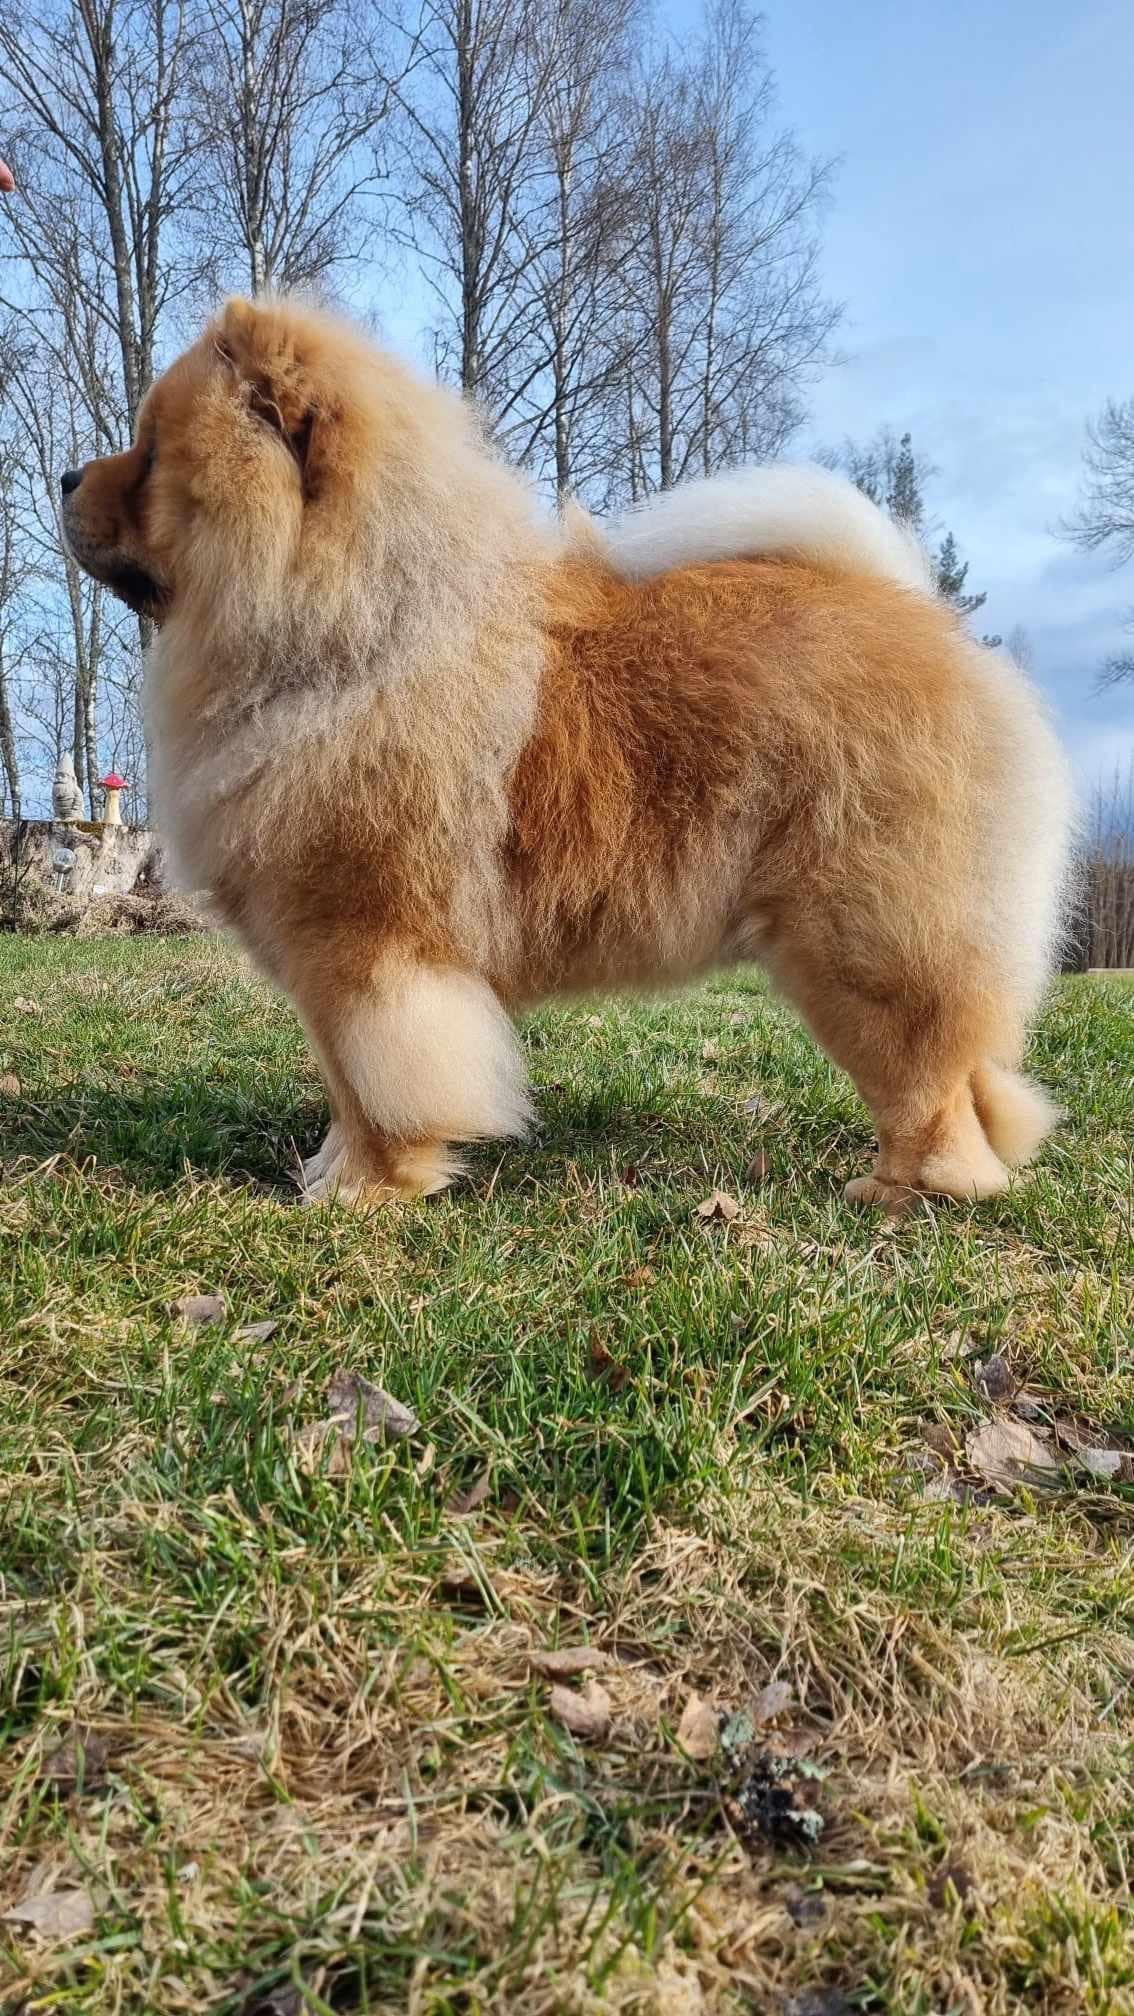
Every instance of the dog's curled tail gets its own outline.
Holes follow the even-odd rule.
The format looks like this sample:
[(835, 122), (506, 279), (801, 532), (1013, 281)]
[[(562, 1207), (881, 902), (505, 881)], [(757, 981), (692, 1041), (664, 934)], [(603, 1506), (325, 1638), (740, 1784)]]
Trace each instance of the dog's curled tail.
[(779, 463), (744, 468), (684, 484), (654, 497), (605, 530), (606, 553), (616, 570), (630, 579), (644, 579), (677, 567), (762, 555), (778, 555), (837, 571), (873, 574), (927, 595), (935, 591), (928, 559), (917, 541), (845, 478), (821, 466)]
[(1014, 1071), (989, 1060), (984, 1060), (971, 1072), (970, 1085), (974, 1107), (984, 1133), (993, 1151), (1009, 1169), (1030, 1161), (1061, 1116), (1059, 1109), (1038, 1086)]

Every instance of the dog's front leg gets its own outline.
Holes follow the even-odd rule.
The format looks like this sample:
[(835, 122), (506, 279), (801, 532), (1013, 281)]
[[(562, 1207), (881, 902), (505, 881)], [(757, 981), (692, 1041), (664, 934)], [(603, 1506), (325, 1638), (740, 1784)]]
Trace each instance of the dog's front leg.
[(292, 981), (292, 994), (321, 1064), (332, 1107), (332, 1124), (322, 1148), (303, 1167), (302, 1186), (306, 1202), (339, 1200), (366, 1203), (427, 1194), (445, 1187), (462, 1167), (450, 1144), (488, 1137), (523, 1134), (531, 1120), (522, 1056), (512, 1025), (492, 990), (480, 976), (456, 966), (421, 963), (405, 949), (386, 950), (364, 969), (330, 954), (313, 960)]

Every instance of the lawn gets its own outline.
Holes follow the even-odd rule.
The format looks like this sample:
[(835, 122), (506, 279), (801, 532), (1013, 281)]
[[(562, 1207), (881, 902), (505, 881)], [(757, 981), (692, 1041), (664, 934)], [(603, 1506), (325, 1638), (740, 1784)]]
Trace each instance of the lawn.
[[(326, 1124), (319, 1087), (291, 1013), (221, 944), (198, 940), (0, 941), (0, 2009), (292, 2016), (329, 2009), (559, 2016), (891, 2011), (907, 2016), (1134, 2011), (1134, 1476), (1133, 987), (1120, 980), (1063, 982), (1037, 1035), (1034, 1064), (1071, 1113), (1037, 1170), (996, 1204), (855, 1216), (840, 1187), (869, 1161), (869, 1125), (851, 1090), (753, 975), (734, 975), (675, 1001), (586, 1003), (532, 1017), (526, 1029), (542, 1124), (534, 1146), (475, 1152), (467, 1181), (443, 1199), (368, 1216), (298, 1208), (290, 1174)], [(413, 1411), (410, 1434), (372, 1430), (381, 1400), (341, 1375), (358, 1374)]]

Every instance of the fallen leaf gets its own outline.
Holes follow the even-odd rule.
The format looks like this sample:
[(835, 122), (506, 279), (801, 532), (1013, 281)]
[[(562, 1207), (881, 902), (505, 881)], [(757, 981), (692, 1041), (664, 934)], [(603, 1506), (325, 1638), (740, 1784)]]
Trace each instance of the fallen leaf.
[(940, 1457), (947, 1458), (959, 1453), (962, 1447), (962, 1438), (960, 1433), (952, 1424), (945, 1422), (929, 1422), (922, 1425), (923, 1440), (927, 1448), (931, 1450)]
[(1015, 1390), (1018, 1382), (1014, 1378), (1004, 1357), (997, 1352), (975, 1367), (975, 1381), (988, 1399), (994, 1403), (1008, 1399)]
[(765, 1121), (771, 1119), (778, 1110), (777, 1105), (761, 1093), (754, 1093), (746, 1098), (743, 1103), (743, 1111), (748, 1115)]
[(263, 1319), (241, 1326), (234, 1334), (234, 1341), (264, 1342), (275, 1333), (279, 1326), (278, 1319)]
[(94, 1927), (94, 1911), (92, 1901), (86, 1890), (79, 1888), (66, 1889), (51, 1889), (27, 1895), (1, 1915), (7, 1922), (25, 1924), (47, 1939), (68, 1939), (90, 1932)]
[(190, 1326), (198, 1327), (223, 1320), (225, 1313), (225, 1302), (222, 1296), (215, 1294), (197, 1294), (183, 1297), (172, 1304), (171, 1313)]
[(1100, 1451), (1104, 1454), (1111, 1453), (1121, 1453), (1107, 1451), (1103, 1438), (1107, 1431), (1082, 1424), (1070, 1419), (1056, 1418), (1052, 1421), (1050, 1431), (1059, 1446), (1080, 1458), (1090, 1451)]
[(295, 1433), (294, 1445), (301, 1467), (309, 1474), (318, 1473), (333, 1477), (348, 1473), (356, 1441), (371, 1445), (383, 1439), (396, 1439), (416, 1433), (420, 1425), (412, 1411), (364, 1377), (340, 1368), (329, 1380), (325, 1393), (333, 1411), (330, 1417), (307, 1424)]
[(110, 1743), (83, 1725), (76, 1725), (57, 1745), (45, 1755), (40, 1777), (62, 1791), (80, 1790), (91, 1793), (104, 1783)]
[(550, 1712), (575, 1736), (589, 1740), (601, 1740), (609, 1731), (612, 1705), (609, 1694), (593, 1679), (584, 1693), (558, 1685), (552, 1685), (550, 1696)]
[(486, 1469), (468, 1488), (457, 1492), (450, 1498), (445, 1507), (446, 1514), (453, 1516), (466, 1516), (477, 1510), (485, 1501), (489, 1494), (491, 1482), (491, 1471)]
[(590, 1362), (593, 1375), (604, 1378), (611, 1392), (618, 1394), (631, 1382), (632, 1374), (625, 1364), (614, 1358), (601, 1338), (593, 1337), (590, 1348)]
[(624, 1278), (625, 1286), (633, 1288), (647, 1287), (655, 1282), (656, 1278), (655, 1271), (647, 1265), (642, 1265), (631, 1270)]
[(770, 1160), (763, 1152), (757, 1152), (751, 1160), (745, 1173), (745, 1180), (750, 1184), (755, 1186), (764, 1183), (770, 1172)]
[(967, 1333), (959, 1330), (955, 1330), (946, 1334), (940, 1341), (938, 1348), (938, 1355), (941, 1363), (948, 1363), (960, 1358), (972, 1356), (972, 1343)]
[(739, 1216), (740, 1207), (736, 1200), (726, 1193), (715, 1191), (697, 1206), (695, 1215), (702, 1220), (732, 1222)]
[(21, 1094), (21, 1082), (17, 1075), (10, 1072), (0, 1073), (0, 1096), (18, 1098)]
[(703, 1061), (713, 1063), (719, 1061), (719, 1046), (715, 1040), (707, 1040), (703, 1044), (701, 1053)]
[(1022, 1482), (1052, 1485), (1057, 1481), (1058, 1461), (1050, 1446), (1025, 1424), (1016, 1420), (1000, 1419), (985, 1423), (968, 1435), (966, 1446), (969, 1461), (992, 1484), (1004, 1490)]
[(792, 1705), (794, 1698), (793, 1691), (789, 1684), (781, 1680), (773, 1680), (763, 1688), (752, 1705), (752, 1716), (757, 1723), (767, 1723)]
[(436, 1446), (430, 1441), (426, 1446), (419, 1461), (415, 1467), (415, 1475), (419, 1483), (424, 1483), (432, 1472), (436, 1459)]
[(682, 1713), (677, 1731), (677, 1742), (689, 1757), (697, 1761), (705, 1761), (713, 1755), (718, 1747), (721, 1719), (719, 1712), (694, 1692), (689, 1695)]
[(582, 1672), (603, 1668), (607, 1663), (606, 1655), (597, 1647), (590, 1645), (583, 1645), (530, 1652), (529, 1657), (530, 1664), (545, 1677), (556, 1679), (570, 1677)]
[(330, 1379), (326, 1390), (334, 1421), (348, 1438), (360, 1434), (363, 1441), (372, 1442), (382, 1438), (397, 1439), (415, 1434), (421, 1425), (411, 1409), (361, 1375), (341, 1368)]

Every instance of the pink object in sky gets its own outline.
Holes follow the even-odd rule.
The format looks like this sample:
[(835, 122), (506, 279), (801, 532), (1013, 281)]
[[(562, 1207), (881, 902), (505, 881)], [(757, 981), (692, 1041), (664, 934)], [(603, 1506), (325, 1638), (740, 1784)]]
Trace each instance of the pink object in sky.
[(10, 169), (4, 161), (0, 158), (0, 192), (7, 193), (13, 192), (15, 188), (15, 181)]

